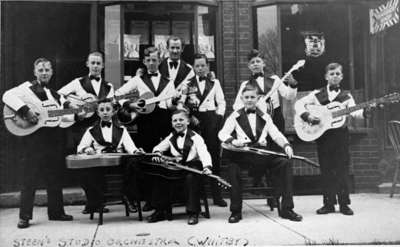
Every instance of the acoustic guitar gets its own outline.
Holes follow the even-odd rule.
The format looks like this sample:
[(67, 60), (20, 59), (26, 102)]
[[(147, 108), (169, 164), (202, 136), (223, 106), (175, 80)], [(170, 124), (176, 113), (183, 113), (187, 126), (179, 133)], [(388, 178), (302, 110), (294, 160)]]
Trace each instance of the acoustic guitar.
[[(60, 127), (65, 128), (69, 127), (75, 123), (73, 114), (83, 113), (94, 113), (97, 108), (97, 104), (99, 100), (95, 100), (92, 102), (87, 102), (79, 107), (75, 108), (62, 109), (54, 100), (49, 100), (38, 102), (29, 97), (21, 97), (21, 99), (31, 110), (37, 114), (39, 121), (35, 124), (30, 123), (29, 121), (12, 109), (6, 105), (3, 107), (3, 117), (6, 128), (11, 133), (17, 136), (25, 136), (33, 133), (37, 130), (43, 127)], [(112, 97), (118, 100), (127, 98), (132, 99), (138, 98), (138, 92), (134, 91), (127, 94), (116, 97)]]
[[(153, 112), (156, 106), (156, 103), (175, 97), (176, 93), (172, 93), (165, 95), (160, 96), (156, 96), (151, 92), (149, 91), (142, 94), (138, 98), (131, 100), (131, 101), (136, 103), (137, 107), (135, 110), (130, 111), (130, 119), (126, 121), (123, 122), (120, 120), (123, 124), (129, 124), (142, 114), (149, 114)], [(181, 90), (182, 95), (183, 94), (190, 94), (195, 93), (197, 92), (197, 88), (185, 88)]]
[[(274, 84), (270, 91), (264, 96), (260, 99), (262, 101), (267, 103), (267, 112), (272, 118), (273, 116), (273, 112), (274, 108), (271, 100), (268, 100), (276, 90), (278, 90), (280, 84), (279, 83), (275, 83), (277, 84)], [(305, 61), (303, 58), (302, 60), (298, 60), (285, 74), (281, 79), (279, 80), (283, 82), (285, 79), (295, 71), (298, 70), (305, 65)]]
[(347, 115), (355, 111), (369, 107), (389, 103), (394, 103), (399, 102), (400, 98), (400, 93), (393, 93), (383, 97), (375, 99), (358, 104), (352, 107), (345, 107), (342, 103), (338, 102), (332, 102), (326, 105), (306, 105), (306, 110), (311, 115), (320, 119), (320, 122), (317, 124), (311, 124), (303, 120), (300, 115), (305, 112), (296, 112), (294, 118), (294, 127), (297, 134), (300, 139), (308, 142), (313, 141), (320, 137), (324, 132), (330, 129), (339, 128), (345, 124)]

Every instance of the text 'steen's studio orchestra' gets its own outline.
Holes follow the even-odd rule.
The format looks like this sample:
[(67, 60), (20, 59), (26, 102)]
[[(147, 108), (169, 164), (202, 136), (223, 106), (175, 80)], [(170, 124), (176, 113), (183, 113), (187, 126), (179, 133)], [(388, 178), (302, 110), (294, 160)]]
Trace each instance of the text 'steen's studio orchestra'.
[[(27, 81), (3, 93), (5, 125), (10, 132), (24, 139), (26, 156), (32, 158), (29, 166), (23, 167), (21, 198), (18, 228), (28, 228), (32, 218), (34, 196), (39, 176), (43, 177), (47, 187), (49, 220), (70, 221), (74, 218), (64, 212), (60, 179), (63, 175), (60, 168), (66, 153), (83, 163), (95, 157), (99, 161), (114, 153), (135, 156), (134, 161), (123, 161), (130, 169), (125, 169), (123, 192), (130, 211), (137, 212), (137, 200), (145, 201), (143, 211), (153, 211), (146, 219), (151, 223), (166, 220), (173, 220), (172, 207), (178, 197), (184, 199), (189, 226), (199, 222), (200, 204), (204, 184), (209, 181), (214, 205), (227, 208), (227, 202), (223, 199), (218, 181), (222, 181), (220, 167), (222, 146), (227, 169), (227, 188), (230, 198), (230, 210), (229, 223), (238, 223), (242, 218), (242, 194), (243, 180), (241, 169), (247, 169), (256, 186), (260, 183), (262, 176), (268, 172), (277, 197), (281, 199), (279, 206), (279, 216), (292, 221), (302, 221), (302, 216), (294, 211), (292, 158), (295, 157), (293, 148), (284, 134), (284, 116), (279, 99), (296, 100), (298, 83), (290, 72), (304, 66), (304, 60), (297, 63), (282, 77), (266, 72), (263, 55), (256, 50), (249, 51), (248, 66), (252, 76), (241, 83), (229, 116), (224, 116), (227, 108), (221, 83), (210, 70), (208, 58), (203, 54), (194, 54), (192, 67), (181, 59), (183, 44), (181, 38), (173, 36), (167, 42), (169, 58), (161, 59), (159, 50), (155, 47), (145, 48), (143, 56), (144, 69), (138, 70), (136, 76), (117, 89), (103, 78), (104, 59), (101, 52), (93, 52), (88, 55), (86, 63), (88, 73), (69, 82), (57, 91), (48, 88), (53, 72), (51, 62), (43, 57), (33, 63), (34, 80)], [(341, 214), (351, 215), (348, 175), (349, 169), (349, 134), (346, 124), (329, 129), (325, 126), (331, 124), (325, 117), (326, 105), (336, 102), (346, 108), (356, 105), (352, 95), (339, 86), (344, 76), (342, 66), (337, 63), (327, 64), (325, 73), (326, 85), (295, 102), (295, 128), (300, 138), (307, 141), (316, 140), (321, 173), (324, 181), (322, 207), (317, 210), (317, 214), (335, 213), (335, 204), (339, 204)], [(106, 167), (99, 167), (94, 163), (76, 171), (87, 199), (82, 213), (109, 212), (103, 205), (104, 200)], [(60, 145), (51, 137), (63, 130), (56, 127), (67, 128), (65, 150), (58, 152), (45, 152)], [(368, 115), (370, 107), (351, 112), (351, 117), (362, 118)], [(136, 125), (137, 131), (130, 134), (126, 129)]]

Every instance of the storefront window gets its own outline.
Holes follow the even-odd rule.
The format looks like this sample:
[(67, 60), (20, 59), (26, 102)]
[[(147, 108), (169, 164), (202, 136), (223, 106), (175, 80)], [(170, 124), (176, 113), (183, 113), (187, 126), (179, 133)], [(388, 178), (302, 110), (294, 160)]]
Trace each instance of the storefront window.
[(121, 72), (120, 39), (120, 33), (121, 25), (120, 27), (121, 17), (121, 5), (113, 5), (111, 6), (106, 6), (104, 14), (104, 42), (105, 64), (105, 79), (113, 84), (118, 87), (121, 83)]
[(341, 85), (346, 89), (350, 89), (349, 64), (349, 35), (348, 31), (349, 25), (347, 7), (343, 5), (335, 3), (335, 4), (287, 4), (280, 6), (281, 12), (282, 57), (282, 63), (283, 71), (287, 71), (298, 59), (306, 59), (306, 64), (304, 68), (294, 74), (299, 82), (299, 91), (312, 90), (326, 85), (326, 81), (324, 80), (325, 66), (332, 62), (337, 62), (343, 65), (344, 79)]
[(210, 7), (191, 4), (161, 3), (133, 3), (125, 5), (124, 14), (124, 50), (123, 54), (124, 64), (124, 77), (125, 81), (135, 75), (137, 69), (143, 66), (142, 61), (144, 49), (150, 46), (155, 46), (160, 49), (162, 58), (168, 58), (168, 53), (166, 43), (167, 39), (172, 35), (176, 35), (182, 39), (184, 44), (182, 59), (188, 63), (192, 63), (194, 52), (204, 52), (210, 59), (213, 70), (214, 68), (216, 56), (215, 51), (215, 33), (216, 25), (215, 21), (216, 15), (215, 11)]
[(277, 6), (264, 6), (256, 9), (256, 21), (254, 30), (258, 33), (256, 33), (257, 38), (255, 46), (265, 55), (266, 70), (267, 73), (275, 74), (279, 74), (280, 68), (280, 42), (278, 24), (278, 17)]

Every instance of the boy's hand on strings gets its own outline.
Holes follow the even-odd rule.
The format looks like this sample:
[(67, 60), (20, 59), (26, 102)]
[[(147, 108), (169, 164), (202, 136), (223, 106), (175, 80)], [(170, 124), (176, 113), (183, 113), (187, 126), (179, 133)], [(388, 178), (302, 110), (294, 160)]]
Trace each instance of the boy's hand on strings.
[(210, 168), (208, 167), (204, 167), (202, 173), (206, 175), (208, 175), (212, 174), (212, 172)]

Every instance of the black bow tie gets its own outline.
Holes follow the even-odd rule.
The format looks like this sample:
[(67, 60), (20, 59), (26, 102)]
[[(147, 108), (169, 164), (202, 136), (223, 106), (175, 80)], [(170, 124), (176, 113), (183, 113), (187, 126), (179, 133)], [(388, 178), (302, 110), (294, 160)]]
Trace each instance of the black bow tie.
[(249, 114), (256, 113), (256, 110), (254, 109), (249, 109), (251, 108), (247, 109), (246, 110), (246, 114)]
[(340, 90), (340, 86), (336, 85), (330, 85), (329, 87), (329, 91), (334, 91), (338, 92)]
[(158, 75), (158, 73), (150, 73), (147, 75), (151, 78), (152, 77), (157, 77)]
[(94, 80), (99, 81), (100, 79), (100, 77), (91, 75), (89, 77), (90, 80)]
[(111, 126), (111, 122), (109, 121), (101, 121), (101, 127), (104, 128), (102, 127), (106, 127), (110, 128)]
[(177, 68), (178, 64), (178, 62), (176, 61), (171, 61), (169, 62), (170, 68)]
[(262, 77), (265, 75), (263, 73), (259, 72), (260, 73), (256, 73), (252, 75), (253, 80), (254, 79), (257, 79), (258, 77)]
[(205, 76), (200, 76), (199, 78), (199, 82), (207, 79), (207, 77)]
[(177, 137), (182, 137), (186, 134), (183, 132), (175, 132), (174, 136), (175, 135)]

